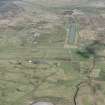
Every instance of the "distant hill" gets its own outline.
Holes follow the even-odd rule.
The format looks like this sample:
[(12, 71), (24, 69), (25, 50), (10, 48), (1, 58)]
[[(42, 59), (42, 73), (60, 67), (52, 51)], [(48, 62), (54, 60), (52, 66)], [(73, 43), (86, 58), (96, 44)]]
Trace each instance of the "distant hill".
[(19, 4), (18, 6), (18, 2), (22, 2), (22, 0), (0, 0), (0, 19), (11, 18), (16, 16), (23, 11), (24, 11), (23, 6), (22, 8)]
[(44, 7), (42, 6), (46, 7), (49, 6), (47, 7), (51, 7), (55, 6), (53, 7), (57, 6), (55, 7), (59, 6), (57, 7), (62, 6), (60, 7), (65, 6), (77, 5), (80, 6), (92, 6), (101, 7), (105, 6), (105, 0), (0, 0), (0, 19), (3, 18), (5, 18), (3, 19), (10, 17), (8, 18), (13, 17), (14, 17), (18, 15), (24, 11), (24, 7), (25, 6), (21, 5), (28, 2), (28, 5), (25, 7), (28, 8), (29, 4), (35, 4), (36, 8), (39, 4), (40, 7)]

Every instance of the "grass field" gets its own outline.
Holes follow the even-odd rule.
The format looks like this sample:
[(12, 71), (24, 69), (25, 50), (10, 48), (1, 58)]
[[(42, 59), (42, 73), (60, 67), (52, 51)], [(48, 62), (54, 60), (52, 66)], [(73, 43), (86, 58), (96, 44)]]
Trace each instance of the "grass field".
[[(1, 48), (0, 55), (0, 91), (1, 95), (0, 102), (4, 104), (1, 105), (23, 105), (33, 100), (34, 102), (34, 98), (41, 97), (67, 97), (68, 100), (71, 96), (71, 101), (72, 99), (73, 89), (75, 84), (79, 81), (78, 78), (82, 79), (81, 78), (77, 71), (73, 71), (73, 67), (71, 67), (70, 62), (70, 56), (68, 51), (69, 50), (64, 48), (64, 45), (65, 35), (62, 31), (64, 30), (57, 28), (59, 29), (55, 29), (55, 32), (41, 35), (37, 40), (38, 44), (34, 45), (29, 40), (28, 42), (27, 39), (19, 39), (20, 35), (20, 33), (24, 35), (27, 32), (23, 30), (17, 32), (8, 30), (4, 32), (1, 32), (1, 37), (3, 34), (3, 38), (0, 40), (4, 40), (3, 41), (0, 47)], [(31, 60), (37, 64), (30, 63), (27, 61)], [(21, 46), (21, 41), (23, 41), (24, 45), (25, 46)], [(25, 44), (23, 40), (26, 40)], [(8, 37), (6, 36), (8, 33)]]
[[(49, 7), (49, 6), (45, 7), (46, 4), (40, 4), (40, 2), (34, 3), (28, 7), (28, 4), (25, 4), (27, 8), (26, 9), (26, 13), (24, 17), (21, 18), (24, 20), (17, 23), (12, 26), (11, 25), (4, 29), (0, 28), (0, 105), (29, 105), (34, 102), (41, 101), (49, 101), (57, 105), (97, 105), (104, 105), (105, 101), (105, 81), (104, 83), (105, 77), (105, 68), (104, 64), (105, 64), (104, 58), (96, 58), (95, 66), (93, 68), (93, 56), (89, 56), (90, 52), (87, 53), (84, 49), (88, 44), (93, 42), (93, 40), (88, 39), (88, 34), (84, 40), (81, 34), (78, 43), (71, 46), (69, 42), (69, 47), (65, 48), (65, 41), (67, 38), (67, 33), (65, 29), (65, 24), (69, 19), (61, 14), (64, 10), (68, 9), (72, 10), (74, 8), (79, 9), (88, 15), (90, 8), (86, 7), (66, 7), (59, 4), (62, 7), (56, 6)], [(86, 24), (87, 23), (81, 21), (82, 17), (84, 20), (84, 14), (83, 17), (76, 14), (74, 18), (78, 20), (79, 28), (77, 32), (79, 36), (79, 31), (89, 30), (88, 27), (92, 27), (95, 25), (89, 21), (90, 23)], [(89, 14), (86, 19), (90, 18), (98, 20), (99, 19), (95, 18), (90, 17), (93, 12), (96, 17), (96, 11), (95, 12), (94, 8), (89, 18)], [(75, 94), (79, 87), (79, 91), (77, 94), (76, 100), (77, 104), (74, 103), (75, 99), (74, 100)], [(104, 55), (103, 49), (99, 52)], [(102, 10), (97, 8), (99, 13)], [(98, 30), (93, 28), (93, 32), (94, 31)], [(35, 36), (37, 32), (39, 36)], [(97, 27), (97, 23), (95, 28)], [(85, 23), (86, 25), (83, 27)], [(79, 83), (83, 82), (83, 84)]]

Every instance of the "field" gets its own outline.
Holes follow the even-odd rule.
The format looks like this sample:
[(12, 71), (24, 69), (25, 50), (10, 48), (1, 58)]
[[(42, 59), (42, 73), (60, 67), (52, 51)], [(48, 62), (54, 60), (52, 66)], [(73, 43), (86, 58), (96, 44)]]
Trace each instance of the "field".
[[(9, 17), (9, 19), (4, 20), (0, 19), (1, 23), (0, 28), (0, 105), (31, 105), (36, 102), (41, 101), (45, 101), (53, 103), (55, 105), (104, 105), (105, 103), (105, 53), (104, 55), (105, 49), (104, 25), (105, 15), (104, 8), (98, 7), (99, 8), (91, 7), (84, 7), (83, 4), (76, 6), (71, 5), (65, 6), (70, 0), (62, 1), (59, 5), (59, 0), (55, 1), (52, 6), (51, 3), (53, 3), (49, 0), (47, 7), (45, 1), (41, 2), (36, 1), (32, 0), (29, 2), (26, 0), (22, 0), (27, 3), (21, 4), (24, 8), (21, 14), (23, 16), (17, 15), (15, 18)], [(71, 33), (73, 33), (73, 41), (71, 44)], [(6, 24), (4, 24), (7, 20), (10, 21)], [(74, 20), (73, 22), (71, 18), (70, 19), (71, 15)], [(68, 27), (69, 31), (68, 33), (66, 27)], [(72, 10), (74, 13), (70, 14)], [(75, 4), (77, 2), (71, 2)], [(8, 15), (11, 16), (11, 14)]]

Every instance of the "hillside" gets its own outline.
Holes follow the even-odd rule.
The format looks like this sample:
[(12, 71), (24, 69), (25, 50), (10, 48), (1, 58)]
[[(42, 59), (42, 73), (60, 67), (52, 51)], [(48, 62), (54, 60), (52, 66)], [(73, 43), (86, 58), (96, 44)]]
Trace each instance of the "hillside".
[(105, 103), (105, 15), (104, 0), (0, 0), (0, 105), (104, 105)]

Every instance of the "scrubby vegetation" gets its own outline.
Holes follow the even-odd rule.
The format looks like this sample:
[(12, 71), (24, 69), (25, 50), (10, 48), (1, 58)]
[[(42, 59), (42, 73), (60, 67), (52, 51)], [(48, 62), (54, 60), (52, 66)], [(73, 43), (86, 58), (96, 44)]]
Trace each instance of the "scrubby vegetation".
[[(0, 79), (0, 105), (29, 105), (36, 102), (41, 101), (46, 101), (54, 103), (54, 105), (104, 105), (105, 101), (105, 55), (105, 49), (104, 24), (105, 17), (104, 16), (105, 12), (103, 7), (85, 7), (84, 4), (67, 6), (66, 4), (71, 1), (67, 0), (63, 1), (56, 0), (55, 3), (50, 0), (46, 3), (50, 4), (47, 6), (45, 1), (29, 0), (31, 1), (25, 0), (19, 1), (19, 2), (10, 0), (12, 1), (8, 5), (10, 12), (12, 8), (12, 14), (8, 11), (6, 18), (0, 18)], [(67, 34), (66, 25), (67, 27), (70, 23), (71, 16), (75, 22), (75, 25), (78, 25), (78, 29), (74, 30), (77, 37), (75, 42), (71, 44), (69, 43), (70, 39)], [(14, 13), (13, 15), (14, 11), (17, 11), (15, 15)], [(5, 8), (8, 6), (3, 6)], [(16, 4), (16, 7), (13, 6)], [(67, 12), (65, 15), (65, 11)]]

